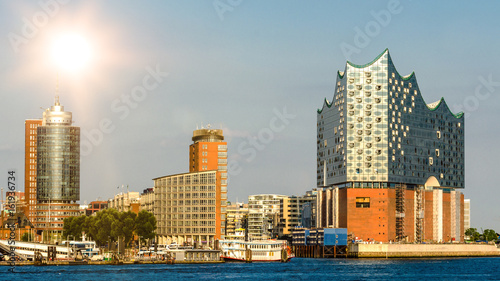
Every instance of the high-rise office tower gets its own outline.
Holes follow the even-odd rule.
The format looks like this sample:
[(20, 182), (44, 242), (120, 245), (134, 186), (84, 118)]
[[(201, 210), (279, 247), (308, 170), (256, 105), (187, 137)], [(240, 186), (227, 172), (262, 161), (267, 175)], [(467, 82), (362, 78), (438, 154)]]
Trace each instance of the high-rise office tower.
[(63, 106), (59, 102), (59, 98), (56, 97), (55, 104), (44, 111), (42, 123), (37, 129), (37, 182), (36, 186), (37, 198), (37, 209), (35, 225), (38, 229), (46, 231), (44, 235), (44, 240), (50, 234), (52, 238), (62, 232), (64, 218), (79, 215), (79, 204), (75, 203), (80, 199), (80, 128), (72, 125), (72, 113), (65, 111)]
[(29, 119), (25, 121), (25, 171), (24, 176), (25, 174), (24, 182), (25, 192), (26, 210), (25, 214), (33, 224), (36, 213), (36, 192), (37, 152), (37, 127), (42, 125), (42, 119)]
[(347, 62), (344, 72), (338, 72), (335, 91), (332, 101), (325, 100), (317, 115), (317, 185), (321, 188), (332, 188), (327, 193), (318, 195), (318, 201), (326, 195), (332, 203), (327, 209), (319, 210), (317, 222), (322, 226), (346, 227), (357, 236), (381, 241), (398, 240), (423, 241), (446, 241), (463, 239), (463, 194), (456, 189), (464, 188), (464, 120), (463, 113), (456, 114), (452, 113), (443, 98), (433, 103), (426, 103), (421, 94), (414, 73), (403, 77), (398, 73), (387, 50), (368, 64), (360, 65)]

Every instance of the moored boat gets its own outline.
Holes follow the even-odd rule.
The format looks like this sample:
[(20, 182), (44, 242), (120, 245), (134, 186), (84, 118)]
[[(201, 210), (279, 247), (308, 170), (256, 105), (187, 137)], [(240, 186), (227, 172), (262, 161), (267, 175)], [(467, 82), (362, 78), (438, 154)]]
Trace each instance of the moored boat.
[(250, 262), (271, 262), (275, 261), (280, 262), (288, 262), (293, 256), (290, 248), (286, 240), (256, 240), (252, 241), (232, 240), (219, 240), (219, 247), (221, 251), (221, 258), (227, 261)]

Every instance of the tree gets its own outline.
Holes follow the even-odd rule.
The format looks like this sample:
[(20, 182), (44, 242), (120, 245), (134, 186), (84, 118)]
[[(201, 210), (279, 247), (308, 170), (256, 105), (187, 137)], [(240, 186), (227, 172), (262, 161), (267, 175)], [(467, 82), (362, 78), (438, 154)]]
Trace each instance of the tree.
[(137, 215), (130, 211), (126, 212), (122, 212), (118, 214), (118, 219), (112, 223), (111, 232), (113, 237), (123, 237), (125, 245), (128, 245), (131, 240), (132, 240), (135, 229)]
[(82, 216), (74, 217), (69, 217), (64, 219), (63, 233), (63, 237), (66, 238), (69, 236), (73, 236), (73, 239), (77, 240), (81, 240), (82, 236), (83, 228), (83, 226), (87, 216), (83, 215)]
[(491, 229), (488, 229), (484, 230), (482, 235), (484, 240), (489, 241), (497, 240), (498, 236), (497, 236), (495, 231)]
[(137, 216), (135, 223), (136, 227), (136, 231), (135, 231), (138, 236), (140, 236), (145, 239), (153, 239), (156, 235), (155, 231), (157, 227), (156, 224), (156, 219), (153, 214), (145, 210), (141, 210)]
[(82, 231), (84, 231), (88, 237), (92, 240), (94, 240), (94, 238), (92, 230), (93, 230), (92, 228), (94, 221), (95, 216), (87, 216), (84, 221), (82, 227)]
[(479, 240), (480, 236), (480, 234), (477, 230), (476, 228), (470, 228), (465, 231), (465, 235), (469, 237), (469, 241), (470, 240), (474, 241)]
[(88, 237), (93, 240), (100, 246), (110, 242), (116, 242), (119, 238), (126, 243), (123, 245), (128, 245), (133, 238), (135, 233), (145, 239), (151, 239), (155, 237), (156, 224), (156, 220), (153, 214), (144, 210), (136, 214), (130, 211), (126, 212), (119, 212), (115, 209), (106, 209), (98, 212), (91, 216), (69, 217), (64, 220), (63, 235), (66, 236), (70, 235), (75, 237), (75, 239), (80, 239), (84, 231)]
[(98, 245), (102, 245), (106, 244), (109, 240), (113, 242), (117, 241), (118, 235), (112, 232), (112, 226), (114, 222), (118, 220), (119, 214), (117, 210), (113, 209), (104, 209), (106, 210), (99, 211), (94, 219), (91, 228), (92, 233), (93, 231), (93, 238)]

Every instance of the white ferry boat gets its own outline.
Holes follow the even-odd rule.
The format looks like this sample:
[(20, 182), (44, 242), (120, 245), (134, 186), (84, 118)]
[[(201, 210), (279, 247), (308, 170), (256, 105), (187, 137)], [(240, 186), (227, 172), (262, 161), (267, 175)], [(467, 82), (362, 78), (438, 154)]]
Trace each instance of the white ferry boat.
[(65, 245), (69, 244), (69, 247), (72, 253), (75, 254), (77, 250), (80, 250), (83, 256), (89, 259), (91, 259), (100, 254), (100, 250), (99, 249), (94, 241), (63, 241), (62, 244)]
[[(15, 241), (15, 253), (24, 259), (33, 260), (35, 255), (35, 251), (40, 252), (43, 257), (47, 259), (48, 247), (51, 246), (56, 246), (56, 258), (61, 260), (68, 259), (76, 255), (77, 250), (80, 250), (83, 256), (89, 258), (89, 259), (99, 254), (99, 250), (93, 241), (63, 241), (63, 245), (58, 245), (29, 242)], [(0, 239), (0, 246), (8, 251), (10, 247), (8, 240)]]
[(31, 242), (27, 242), (15, 241), (15, 245), (10, 245), (8, 240), (0, 239), (0, 247), (9, 250), (11, 246), (14, 246), (16, 255), (17, 255), (23, 259), (28, 260), (33, 260), (35, 255), (35, 251), (39, 251), (44, 258), (47, 258), (48, 246), (56, 246), (56, 259), (68, 259), (71, 253), (71, 249), (66, 246), (60, 246), (48, 244), (37, 243)]
[(231, 240), (219, 240), (219, 245), (221, 252), (221, 257), (226, 261), (259, 262), (273, 262), (271, 261), (285, 262), (289, 261), (293, 256), (290, 248), (288, 245), (287, 241), (281, 240), (257, 240), (253, 241)]

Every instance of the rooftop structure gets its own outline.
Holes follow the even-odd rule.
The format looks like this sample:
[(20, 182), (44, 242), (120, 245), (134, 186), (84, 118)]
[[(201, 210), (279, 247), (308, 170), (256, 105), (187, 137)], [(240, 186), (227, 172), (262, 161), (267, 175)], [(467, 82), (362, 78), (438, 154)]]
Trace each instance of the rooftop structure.
[(108, 200), (108, 208), (113, 208), (119, 211), (120, 212), (126, 212), (131, 211), (137, 213), (139, 212), (140, 206), (140, 194), (139, 192), (135, 192), (129, 191), (130, 192), (123, 193), (123, 192), (115, 195), (114, 198)]

